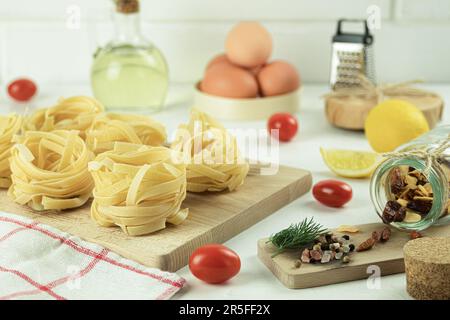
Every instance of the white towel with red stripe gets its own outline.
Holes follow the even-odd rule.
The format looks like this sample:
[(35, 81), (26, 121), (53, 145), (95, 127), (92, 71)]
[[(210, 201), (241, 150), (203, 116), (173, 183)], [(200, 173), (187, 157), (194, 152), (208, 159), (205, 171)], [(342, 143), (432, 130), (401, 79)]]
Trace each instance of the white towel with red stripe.
[(11, 299), (55, 299), (59, 300), (70, 299), (168, 299), (184, 286), (185, 280), (177, 275), (152, 268), (148, 268), (120, 256), (98, 245), (87, 242), (56, 229), (19, 216), (0, 212), (0, 300)]

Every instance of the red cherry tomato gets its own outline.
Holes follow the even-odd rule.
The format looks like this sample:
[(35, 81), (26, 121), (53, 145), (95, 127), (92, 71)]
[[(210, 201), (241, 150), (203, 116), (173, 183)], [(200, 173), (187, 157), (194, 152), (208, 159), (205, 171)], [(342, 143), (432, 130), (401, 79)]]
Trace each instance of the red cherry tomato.
[(19, 79), (12, 81), (8, 86), (8, 92), (11, 97), (12, 98), (20, 102), (24, 102), (30, 100), (35, 94), (37, 90), (37, 87), (33, 81), (28, 79)]
[(189, 264), (190, 271), (195, 277), (208, 283), (215, 284), (222, 283), (230, 279), (238, 273), (241, 265), (239, 256), (233, 251), (225, 246), (218, 244), (210, 244), (197, 248), (190, 257)]
[(329, 180), (324, 180), (319, 182), (314, 185), (312, 192), (316, 200), (325, 205), (331, 207), (341, 207), (352, 199), (352, 188), (347, 183), (337, 180)]
[(268, 121), (268, 126), (269, 134), (272, 134), (272, 130), (279, 129), (279, 140), (285, 142), (290, 141), (296, 134), (298, 130), (298, 123), (296, 118), (292, 115), (288, 113), (276, 113), (271, 116)]

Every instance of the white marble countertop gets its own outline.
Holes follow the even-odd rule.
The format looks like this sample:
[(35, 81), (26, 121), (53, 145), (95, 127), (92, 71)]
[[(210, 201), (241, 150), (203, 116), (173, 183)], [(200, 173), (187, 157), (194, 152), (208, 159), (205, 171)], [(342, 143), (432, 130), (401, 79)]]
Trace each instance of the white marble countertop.
[[(318, 221), (327, 227), (335, 227), (341, 224), (357, 224), (375, 222), (379, 219), (375, 213), (369, 197), (368, 180), (341, 179), (351, 184), (354, 193), (352, 201), (344, 208), (334, 209), (319, 205), (309, 193), (298, 199), (225, 243), (240, 255), (242, 266), (240, 273), (228, 283), (224, 285), (209, 285), (201, 282), (192, 276), (186, 266), (177, 273), (186, 278), (188, 284), (173, 298), (178, 299), (408, 299), (404, 274), (382, 277), (380, 289), (370, 289), (366, 280), (357, 281), (308, 289), (294, 290), (285, 288), (256, 257), (256, 241), (307, 217), (313, 216)], [(280, 144), (280, 164), (311, 170), (315, 182), (328, 178), (336, 178), (326, 167), (320, 156), (319, 147), (335, 147), (351, 149), (371, 150), (362, 132), (355, 132), (337, 129), (329, 125), (325, 119), (323, 103), (319, 96), (328, 91), (327, 85), (305, 85), (302, 94), (301, 109), (297, 115), (300, 127), (298, 135), (291, 143)], [(171, 88), (170, 105), (163, 111), (153, 116), (165, 123), (170, 133), (181, 122), (187, 119), (190, 102), (190, 88), (185, 86), (175, 86)], [(81, 94), (90, 94), (90, 88), (86, 86), (52, 86), (41, 89), (39, 96), (31, 105), (36, 106), (49, 106), (59, 97)], [(428, 84), (424, 86), (442, 95), (447, 105), (450, 103), (450, 84)], [(263, 120), (252, 122), (226, 122), (225, 126), (233, 128), (265, 128), (266, 124)], [(0, 100), (0, 113), (16, 110), (22, 112), (25, 106), (12, 104), (4, 95)], [(441, 123), (450, 123), (450, 113), (447, 106)]]

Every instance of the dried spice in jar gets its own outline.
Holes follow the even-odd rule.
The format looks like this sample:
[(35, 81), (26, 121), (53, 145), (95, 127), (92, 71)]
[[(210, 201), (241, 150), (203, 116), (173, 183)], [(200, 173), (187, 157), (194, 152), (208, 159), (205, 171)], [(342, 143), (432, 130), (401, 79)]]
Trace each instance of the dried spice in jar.
[(372, 176), (370, 189), (372, 201), (378, 214), (384, 222), (402, 230), (413, 230), (418, 231), (423, 230), (434, 224), (450, 222), (449, 208), (450, 204), (450, 125), (444, 125), (437, 128), (400, 147), (395, 152), (385, 155), (389, 158), (380, 164)]

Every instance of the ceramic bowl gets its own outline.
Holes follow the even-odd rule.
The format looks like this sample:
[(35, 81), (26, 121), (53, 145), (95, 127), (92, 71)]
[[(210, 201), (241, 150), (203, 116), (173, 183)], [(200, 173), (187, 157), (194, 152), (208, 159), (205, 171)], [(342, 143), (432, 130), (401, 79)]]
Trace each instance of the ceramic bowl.
[(284, 112), (295, 113), (299, 110), (300, 104), (300, 98), (301, 88), (289, 93), (281, 95), (269, 97), (262, 97), (241, 99), (227, 98), (211, 95), (200, 91), (198, 82), (195, 87), (194, 103), (194, 107), (203, 112), (208, 113), (221, 120), (258, 120), (267, 119), (273, 114), (279, 112)]

